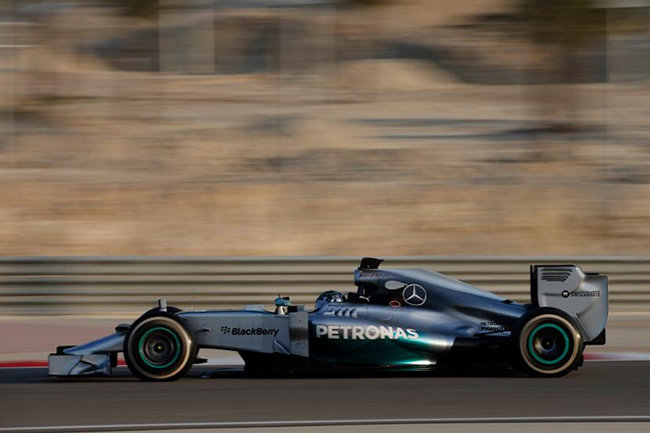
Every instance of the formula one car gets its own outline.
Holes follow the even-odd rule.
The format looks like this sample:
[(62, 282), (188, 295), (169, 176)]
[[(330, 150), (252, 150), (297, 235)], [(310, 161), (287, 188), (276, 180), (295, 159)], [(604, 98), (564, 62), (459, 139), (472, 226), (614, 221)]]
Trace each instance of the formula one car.
[(576, 265), (531, 265), (531, 304), (520, 304), (432, 271), (417, 269), (379, 270), (382, 260), (365, 257), (353, 275), (357, 290), (346, 295), (336, 291), (327, 291), (318, 296), (313, 311), (307, 311), (301, 306), (292, 306), (289, 299), (278, 297), (275, 311), (265, 311), (262, 306), (249, 306), (239, 311), (182, 311), (159, 299), (159, 306), (145, 313), (130, 325), (119, 325), (114, 334), (92, 342), (76, 346), (60, 346), (49, 358), (49, 374), (55, 376), (73, 376), (111, 373), (111, 367), (117, 366), (117, 353), (122, 352), (129, 370), (141, 380), (174, 380), (184, 376), (193, 365), (201, 362), (197, 352), (204, 347), (236, 351), (243, 358), (247, 370), (265, 372), (331, 368), (419, 369), (472, 368), (480, 365), (519, 370), (535, 376), (562, 376), (582, 365), (584, 345), (605, 344), (605, 329), (608, 313), (608, 278), (603, 275), (586, 273)]

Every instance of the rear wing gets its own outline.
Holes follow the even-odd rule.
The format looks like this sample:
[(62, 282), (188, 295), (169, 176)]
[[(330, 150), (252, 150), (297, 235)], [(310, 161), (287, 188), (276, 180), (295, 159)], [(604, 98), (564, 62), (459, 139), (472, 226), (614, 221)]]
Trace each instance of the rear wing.
[(585, 343), (598, 344), (604, 344), (606, 326), (608, 314), (608, 276), (592, 273), (585, 273), (580, 266), (572, 265), (534, 265), (530, 267), (531, 301), (534, 307), (551, 307), (559, 309), (576, 319), (581, 329)]

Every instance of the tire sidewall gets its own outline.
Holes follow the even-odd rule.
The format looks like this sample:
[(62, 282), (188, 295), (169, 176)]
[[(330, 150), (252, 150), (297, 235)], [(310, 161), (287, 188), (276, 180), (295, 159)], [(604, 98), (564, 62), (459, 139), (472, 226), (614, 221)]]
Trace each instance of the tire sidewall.
[[(515, 357), (518, 367), (533, 376), (544, 377), (558, 377), (566, 375), (577, 367), (581, 359), (584, 346), (583, 339), (575, 322), (569, 315), (558, 309), (545, 307), (528, 312), (519, 321), (514, 334), (514, 341)], [(566, 360), (554, 368), (543, 368), (534, 361), (534, 355), (529, 352), (529, 337), (544, 324), (553, 324), (562, 328), (566, 331), (570, 340), (569, 353), (561, 357)]]
[[(132, 324), (128, 333), (125, 338), (123, 350), (126, 363), (131, 372), (140, 379), (150, 381), (172, 381), (184, 376), (193, 364), (197, 351), (196, 344), (191, 333), (181, 319), (173, 313), (156, 310), (150, 310)], [(170, 368), (164, 368), (159, 371), (147, 365), (145, 360), (140, 356), (139, 349), (140, 340), (146, 332), (154, 328), (163, 328), (176, 335), (180, 352)]]

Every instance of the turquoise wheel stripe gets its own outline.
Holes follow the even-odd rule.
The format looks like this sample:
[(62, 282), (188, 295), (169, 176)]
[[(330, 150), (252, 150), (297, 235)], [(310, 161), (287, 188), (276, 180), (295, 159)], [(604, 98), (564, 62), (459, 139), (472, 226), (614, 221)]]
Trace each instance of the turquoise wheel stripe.
[[(569, 349), (569, 338), (566, 332), (562, 328), (557, 325), (553, 324), (542, 324), (536, 328), (530, 335), (528, 339), (528, 345), (529, 351), (536, 360), (541, 363), (549, 365), (557, 362), (565, 357)], [(553, 360), (545, 360), (541, 358), (537, 354), (534, 349), (533, 344), (534, 337), (539, 330), (549, 327), (558, 330), (563, 336), (565, 340), (565, 346), (564, 350), (560, 356)]]
[[(155, 327), (150, 329), (146, 332), (140, 337), (139, 342), (138, 349), (140, 357), (147, 365), (153, 368), (163, 369), (168, 367), (174, 363), (178, 358), (180, 354), (180, 342), (178, 338), (174, 332), (167, 328), (161, 327)], [(175, 355), (173, 359), (168, 363), (161, 366), (150, 363), (145, 357), (143, 348), (144, 342), (147, 336), (157, 330), (164, 331), (170, 334), (174, 339), (176, 343), (177, 350)]]

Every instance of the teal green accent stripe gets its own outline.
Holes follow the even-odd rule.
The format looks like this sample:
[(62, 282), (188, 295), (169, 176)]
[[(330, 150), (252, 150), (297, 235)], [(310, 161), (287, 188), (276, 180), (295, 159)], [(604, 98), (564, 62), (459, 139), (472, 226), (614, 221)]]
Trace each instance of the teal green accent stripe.
[[(140, 357), (147, 365), (153, 368), (162, 369), (166, 368), (173, 364), (178, 358), (180, 354), (180, 343), (178, 338), (174, 332), (167, 328), (161, 327), (155, 327), (150, 329), (141, 336), (139, 342), (138, 348)], [(177, 351), (174, 357), (170, 362), (166, 364), (161, 366), (150, 363), (145, 357), (143, 347), (144, 341), (149, 334), (157, 330), (164, 331), (168, 333), (173, 337), (176, 342)]]
[[(566, 332), (562, 328), (557, 325), (548, 323), (538, 326), (529, 336), (528, 341), (528, 345), (529, 351), (535, 359), (537, 361), (543, 364), (549, 365), (557, 362), (565, 357), (569, 349), (569, 338)], [(534, 350), (533, 343), (534, 337), (539, 330), (549, 327), (558, 330), (563, 336), (565, 340), (565, 346), (564, 350), (560, 356), (553, 360), (545, 360), (540, 357)]]

